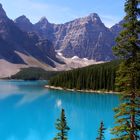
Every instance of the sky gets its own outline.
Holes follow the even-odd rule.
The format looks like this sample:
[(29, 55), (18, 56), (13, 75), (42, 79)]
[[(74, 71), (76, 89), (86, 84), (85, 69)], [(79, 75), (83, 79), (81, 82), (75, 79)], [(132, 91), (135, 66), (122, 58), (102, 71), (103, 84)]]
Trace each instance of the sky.
[(103, 23), (108, 27), (110, 27), (115, 24), (119, 22), (124, 16), (125, 15), (124, 10), (124, 4), (125, 0), (0, 0), (0, 2), (5, 10), (9, 18), (14, 19), (22, 15), (26, 15), (27, 19), (28, 17), (32, 23), (35, 23), (40, 20), (41, 17), (45, 17), (47, 18), (49, 22), (58, 24), (67, 22), (75, 19), (81, 17), (87, 16), (91, 13), (97, 13), (100, 17)]

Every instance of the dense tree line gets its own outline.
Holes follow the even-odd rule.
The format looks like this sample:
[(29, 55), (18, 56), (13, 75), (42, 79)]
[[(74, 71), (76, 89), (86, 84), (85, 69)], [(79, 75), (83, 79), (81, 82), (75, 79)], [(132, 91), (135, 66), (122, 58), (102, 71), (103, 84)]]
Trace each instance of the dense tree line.
[(115, 83), (116, 71), (120, 62), (121, 61), (111, 61), (113, 62), (109, 62), (101, 64), (94, 65), (83, 68), (81, 68), (64, 72), (57, 75), (51, 78), (49, 82), (49, 85), (59, 87), (67, 88), (71, 89), (84, 90), (101, 90), (114, 91), (115, 89)]
[(50, 71), (46, 71), (40, 68), (25, 68), (21, 70), (21, 71), (14, 75), (9, 78), (13, 79), (17, 79), (28, 80), (47, 80), (51, 78), (53, 76), (54, 76), (60, 72)]

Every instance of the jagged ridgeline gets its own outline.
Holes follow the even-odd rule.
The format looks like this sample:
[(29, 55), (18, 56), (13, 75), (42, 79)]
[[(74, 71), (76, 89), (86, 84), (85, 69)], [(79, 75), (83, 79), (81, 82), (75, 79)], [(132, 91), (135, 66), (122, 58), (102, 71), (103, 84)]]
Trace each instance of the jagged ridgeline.
[(115, 89), (115, 82), (116, 72), (119, 66), (120, 61), (111, 61), (113, 62), (109, 62), (101, 64), (94, 65), (86, 67), (73, 70), (61, 73), (54, 77), (50, 79), (49, 84), (51, 86), (61, 87), (66, 88), (80, 90), (99, 90), (114, 91)]

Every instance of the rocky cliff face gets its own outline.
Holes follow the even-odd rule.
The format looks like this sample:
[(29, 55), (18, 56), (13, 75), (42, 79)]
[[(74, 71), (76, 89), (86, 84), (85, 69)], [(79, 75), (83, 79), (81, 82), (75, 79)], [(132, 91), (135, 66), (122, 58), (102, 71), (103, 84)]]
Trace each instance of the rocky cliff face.
[[(0, 77), (6, 77), (17, 72), (22, 68), (31, 67), (40, 67), (46, 70), (66, 70), (74, 68), (81, 67), (89, 65), (94, 64), (98, 61), (108, 61), (114, 59), (112, 51), (112, 46), (114, 46), (116, 37), (122, 29), (121, 22), (115, 25), (110, 29), (105, 26), (98, 15), (94, 13), (86, 17), (77, 19), (67, 23), (63, 24), (51, 24), (44, 16), (37, 24), (32, 24), (29, 19), (25, 15), (21, 16), (14, 21), (10, 20), (7, 16), (0, 3), (0, 66), (1, 64), (0, 73)], [(58, 54), (55, 52), (58, 51)], [(94, 60), (87, 60), (92, 59)]]
[(7, 17), (6, 13), (3, 9), (2, 4), (0, 4), (0, 18), (4, 18)]
[[(114, 59), (114, 57), (112, 51), (112, 46), (114, 46), (115, 42), (115, 38), (118, 33), (117, 33), (120, 28), (117, 31), (117, 27), (113, 27), (110, 29), (106, 27), (105, 26), (102, 22), (100, 18), (96, 13), (93, 13), (88, 16), (83, 18), (80, 18), (64, 24), (60, 24), (58, 25), (49, 23), (47, 19), (46, 18), (42, 18), (39, 22), (34, 25), (33, 30), (37, 34), (42, 38), (47, 38), (53, 42), (55, 49), (62, 53), (64, 56), (69, 58), (75, 56), (79, 56), (77, 57), (84, 58), (93, 59), (97, 61), (108, 61)], [(16, 20), (16, 24), (24, 31), (23, 26), (20, 26), (19, 22), (23, 22), (21, 21)], [(27, 28), (25, 28), (25, 31), (27, 31)], [(26, 25), (27, 27), (27, 22)]]
[(53, 42), (55, 37), (54, 34), (55, 33), (54, 28), (54, 24), (49, 23), (47, 19), (45, 18), (47, 17), (42, 17), (39, 22), (34, 25), (34, 31), (42, 38), (46, 38), (46, 37), (51, 41)]
[(123, 24), (126, 22), (123, 20), (121, 21), (110, 28), (110, 30), (113, 34), (115, 37), (116, 38), (123, 29)]
[(22, 16), (21, 18), (17, 19), (17, 21), (23, 21), (18, 25), (22, 28), (20, 29), (16, 26), (14, 22), (7, 17), (5, 12), (2, 7), (2, 5), (0, 5), (0, 59), (4, 59), (10, 62), (17, 64), (23, 64), (25, 63), (22, 59), (16, 52), (19, 52), (24, 54), (28, 56), (31, 56), (39, 61), (47, 64), (52, 66), (56, 66), (55, 65), (53, 61), (54, 60), (58, 61), (56, 57), (55, 51), (53, 46), (51, 42), (46, 39), (43, 40), (38, 37), (35, 33), (25, 32), (21, 31), (24, 29), (24, 31), (30, 29), (31, 23), (26, 18)]
[(108, 28), (106, 28), (102, 22), (97, 14), (91, 14), (87, 17), (78, 19), (60, 26), (56, 28), (58, 28), (55, 34), (56, 39), (54, 43), (55, 43), (55, 48), (61, 50), (64, 56), (69, 57), (77, 56), (81, 58), (84, 58), (93, 59), (97, 61), (107, 61), (113, 59), (114, 57), (112, 53), (112, 47), (114, 44), (114, 39), (111, 32), (110, 32)]
[(14, 21), (17, 26), (20, 27), (21, 30), (27, 32), (32, 32), (34, 30), (34, 26), (33, 25), (28, 18), (24, 15), (23, 15), (19, 17)]

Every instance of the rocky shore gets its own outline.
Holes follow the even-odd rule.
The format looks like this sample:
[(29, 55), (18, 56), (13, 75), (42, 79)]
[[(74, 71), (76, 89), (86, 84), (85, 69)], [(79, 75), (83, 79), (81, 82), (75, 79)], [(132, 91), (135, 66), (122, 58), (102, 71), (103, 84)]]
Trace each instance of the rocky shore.
[(97, 90), (82, 90), (70, 89), (66, 88), (58, 87), (47, 85), (45, 85), (45, 88), (57, 90), (62, 90), (71, 91), (75, 92), (74, 91), (85, 93), (94, 93), (107, 94), (121, 94), (119, 92), (111, 91)]

